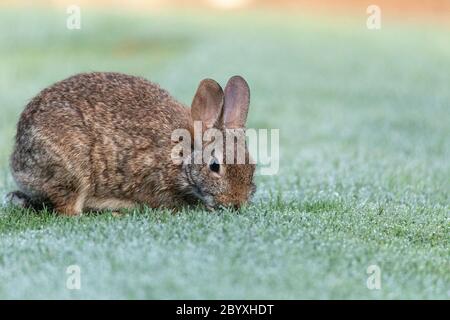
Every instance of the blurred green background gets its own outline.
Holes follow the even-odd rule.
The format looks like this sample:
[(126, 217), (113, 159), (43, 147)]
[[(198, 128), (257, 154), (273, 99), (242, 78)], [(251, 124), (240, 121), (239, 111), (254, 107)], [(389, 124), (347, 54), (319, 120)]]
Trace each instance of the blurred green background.
[[(225, 212), (212, 214), (198, 210), (175, 215), (159, 211), (131, 212), (120, 219), (110, 215), (64, 218), (48, 213), (37, 214), (12, 208), (1, 209), (0, 217), (0, 298), (307, 298), (383, 298), (448, 298), (450, 286), (449, 210), (450, 152), (450, 23), (427, 18), (413, 22), (391, 17), (383, 20), (381, 30), (367, 30), (365, 11), (330, 15), (321, 12), (262, 7), (221, 10), (201, 7), (130, 10), (125, 6), (101, 7), (81, 6), (81, 30), (67, 30), (66, 6), (0, 7), (0, 190), (2, 194), (15, 188), (8, 167), (17, 120), (26, 103), (42, 89), (75, 73), (90, 71), (117, 71), (144, 77), (159, 83), (188, 106), (200, 80), (209, 77), (223, 84), (231, 75), (240, 74), (250, 83), (252, 95), (248, 127), (280, 129), (280, 171), (277, 176), (257, 176), (258, 191), (254, 203), (239, 214)], [(82, 290), (66, 289), (66, 267), (72, 264), (80, 265), (82, 272)], [(382, 272), (382, 290), (368, 290), (366, 267), (378, 264)]]

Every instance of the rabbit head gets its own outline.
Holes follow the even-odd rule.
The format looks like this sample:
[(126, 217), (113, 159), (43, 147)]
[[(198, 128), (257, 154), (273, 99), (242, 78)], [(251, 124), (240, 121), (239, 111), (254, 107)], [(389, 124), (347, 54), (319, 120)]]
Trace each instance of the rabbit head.
[[(231, 207), (237, 210), (250, 199), (256, 189), (253, 179), (255, 169), (255, 165), (250, 157), (245, 140), (245, 126), (249, 105), (250, 93), (248, 85), (242, 77), (234, 76), (228, 82), (224, 91), (215, 80), (206, 79), (201, 82), (194, 97), (191, 108), (191, 115), (193, 122), (202, 123), (201, 127), (203, 132), (213, 129), (216, 133), (220, 133), (222, 138), (216, 136), (210, 141), (202, 139), (202, 146), (185, 158), (183, 169), (190, 193), (204, 204), (207, 208), (212, 209), (220, 207)], [(200, 151), (201, 163), (194, 160)], [(230, 131), (235, 133), (235, 137), (229, 136)], [(212, 152), (204, 152), (209, 147)], [(213, 142), (216, 147), (210, 148)], [(240, 161), (236, 158), (242, 155)]]

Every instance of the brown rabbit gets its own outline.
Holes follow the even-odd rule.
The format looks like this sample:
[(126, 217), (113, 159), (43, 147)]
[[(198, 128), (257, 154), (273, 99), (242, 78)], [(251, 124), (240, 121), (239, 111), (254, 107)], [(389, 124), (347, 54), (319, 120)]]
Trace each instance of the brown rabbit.
[(221, 206), (239, 207), (248, 200), (255, 190), (253, 179), (255, 165), (250, 163), (240, 164), (222, 164), (222, 159), (214, 159), (202, 165), (172, 162), (171, 153), (175, 143), (170, 137), (173, 130), (182, 128), (193, 132), (193, 121), (201, 121), (207, 128), (212, 126), (221, 130), (244, 127), (249, 105), (249, 87), (243, 78), (236, 76), (230, 79), (224, 92), (218, 83), (210, 79), (203, 80), (199, 85), (190, 109), (183, 106), (157, 85), (142, 78), (116, 73), (87, 73), (73, 76), (45, 89), (28, 104), (19, 120), (14, 151), (11, 158), (12, 174), (20, 190), (7, 195), (7, 202), (37, 209), (49, 204), (56, 212), (67, 215), (77, 215), (87, 210), (93, 210), (131, 208), (143, 204), (153, 208), (179, 208), (185, 205), (202, 203), (211, 209)]

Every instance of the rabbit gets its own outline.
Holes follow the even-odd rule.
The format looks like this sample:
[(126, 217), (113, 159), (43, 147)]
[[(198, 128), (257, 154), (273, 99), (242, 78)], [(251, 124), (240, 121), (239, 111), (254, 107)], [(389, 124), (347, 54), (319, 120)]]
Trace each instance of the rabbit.
[[(187, 161), (194, 153), (186, 153), (181, 164), (172, 161), (171, 152), (176, 142), (170, 137), (173, 130), (181, 128), (193, 133), (194, 121), (201, 121), (205, 128), (216, 128), (223, 131), (229, 128), (245, 128), (250, 99), (250, 91), (247, 83), (240, 75), (230, 78), (224, 90), (213, 79), (205, 79), (201, 81), (193, 99), (190, 109), (178, 102), (165, 90), (158, 85), (140, 77), (110, 72), (93, 72), (74, 75), (45, 89), (30, 101), (21, 115), (18, 123), (14, 149), (10, 161), (11, 172), (19, 190), (8, 194), (6, 198), (8, 203), (38, 210), (44, 207), (49, 207), (58, 214), (72, 216), (91, 211), (115, 210), (135, 208), (143, 205), (153, 208), (164, 208), (177, 210), (185, 206), (202, 205), (211, 211), (226, 206), (237, 210), (250, 199), (255, 191), (254, 177), (255, 165), (249, 161), (243, 164), (225, 164), (212, 153), (210, 160), (198, 165)], [(247, 147), (245, 156), (249, 158)]]

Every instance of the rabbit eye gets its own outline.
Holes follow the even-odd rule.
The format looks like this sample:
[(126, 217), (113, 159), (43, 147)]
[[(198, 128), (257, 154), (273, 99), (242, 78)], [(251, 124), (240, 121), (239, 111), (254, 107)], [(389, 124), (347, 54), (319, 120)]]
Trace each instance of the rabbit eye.
[(220, 165), (217, 161), (217, 160), (214, 159), (209, 165), (210, 170), (214, 172), (218, 173), (220, 169)]

